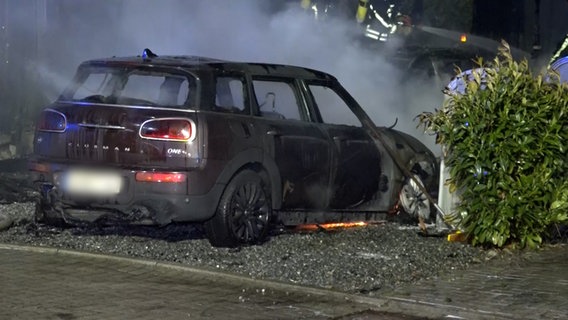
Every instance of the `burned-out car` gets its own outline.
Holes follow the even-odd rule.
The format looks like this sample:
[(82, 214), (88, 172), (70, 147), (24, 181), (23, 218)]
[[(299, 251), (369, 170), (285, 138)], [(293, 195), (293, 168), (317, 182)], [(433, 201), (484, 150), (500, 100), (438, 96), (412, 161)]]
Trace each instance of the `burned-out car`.
[(79, 66), (73, 81), (57, 100), (42, 111), (37, 124), (34, 142), (34, 155), (29, 165), (41, 194), (36, 216), (39, 221), (51, 222), (60, 221), (70, 224), (97, 223), (122, 223), (163, 225), (174, 222), (203, 223), (209, 240), (214, 246), (234, 246), (261, 242), (272, 225), (381, 220), (398, 207), (413, 215), (429, 216), (433, 210), (425, 190), (433, 196), (437, 191), (438, 165), (432, 153), (416, 139), (390, 128), (373, 126), (363, 110), (334, 77), (326, 73), (301, 67), (260, 63), (232, 62), (192, 56), (158, 56), (146, 49), (141, 56), (87, 61)]
[(474, 47), (444, 48), (411, 47), (399, 50), (395, 56), (389, 57), (389, 62), (398, 67), (402, 72), (401, 82), (406, 83), (410, 83), (412, 89), (416, 84), (425, 83), (432, 87), (436, 88), (435, 92), (439, 93), (456, 74), (456, 70), (467, 70), (473, 68), (479, 67), (479, 59), (485, 63), (492, 60), (498, 53), (486, 50), (482, 50)]

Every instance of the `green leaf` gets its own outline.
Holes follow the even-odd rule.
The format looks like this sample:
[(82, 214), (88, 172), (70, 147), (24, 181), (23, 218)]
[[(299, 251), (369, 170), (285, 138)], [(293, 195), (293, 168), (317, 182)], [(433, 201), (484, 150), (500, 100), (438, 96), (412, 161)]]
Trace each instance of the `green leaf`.
[(555, 210), (562, 207), (566, 207), (567, 206), (567, 202), (566, 201), (556, 200), (558, 201), (554, 201), (551, 205), (551, 210)]
[(437, 142), (442, 143), (448, 154), (445, 158), (450, 174), (449, 191), (460, 194), (459, 212), (466, 212), (457, 223), (472, 234), (472, 244), (499, 247), (512, 244), (522, 247), (537, 247), (543, 242), (543, 235), (553, 224), (568, 221), (568, 162), (566, 158), (566, 142), (568, 138), (568, 119), (564, 110), (568, 109), (568, 84), (556, 85), (544, 82), (542, 76), (533, 76), (526, 61), (514, 61), (507, 44), (503, 43), (496, 58), (486, 66), (485, 75), (475, 72), (472, 79), (465, 79), (467, 90), (465, 94), (447, 99), (441, 107), (430, 113), (424, 113), (418, 117), (422, 124), (437, 135)]

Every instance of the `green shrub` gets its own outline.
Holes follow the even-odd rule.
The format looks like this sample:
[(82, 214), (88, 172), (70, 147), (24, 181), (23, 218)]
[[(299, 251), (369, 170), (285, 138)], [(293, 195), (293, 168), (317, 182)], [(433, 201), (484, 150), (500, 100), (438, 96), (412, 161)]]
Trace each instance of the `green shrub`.
[(459, 189), (460, 201), (457, 210), (464, 216), (458, 223), (458, 227), (468, 233), (473, 244), (502, 247), (509, 244), (532, 247), (538, 247), (552, 226), (568, 220), (568, 162), (566, 158), (566, 143), (568, 139), (568, 86), (544, 80), (558, 75), (532, 75), (527, 61), (517, 62), (513, 60), (508, 45), (504, 42), (496, 58), (487, 65), (479, 64), (485, 68), (484, 76), (474, 72), (472, 79), (464, 79), (468, 90), (462, 95), (454, 95), (445, 102), (441, 109), (419, 115), (420, 125), (437, 135), (437, 142), (445, 147), (445, 163), (450, 169), (449, 185), (451, 193)]

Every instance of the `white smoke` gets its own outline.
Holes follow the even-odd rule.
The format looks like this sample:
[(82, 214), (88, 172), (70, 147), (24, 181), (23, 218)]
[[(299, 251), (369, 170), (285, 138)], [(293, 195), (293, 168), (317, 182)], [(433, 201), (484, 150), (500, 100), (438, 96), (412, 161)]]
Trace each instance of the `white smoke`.
[[(60, 1), (54, 17), (46, 16), (47, 37), (42, 42), (43, 61), (39, 61), (38, 71), (47, 84), (46, 88), (58, 87), (62, 89), (68, 82), (60, 79), (71, 79), (74, 68), (83, 60), (113, 56), (129, 56), (141, 54), (143, 48), (149, 48), (159, 55), (199, 55), (229, 60), (250, 61), (291, 64), (318, 69), (335, 75), (360, 103), (378, 126), (390, 126), (398, 118), (397, 129), (407, 132), (424, 141), (435, 151), (431, 138), (423, 136), (413, 121), (414, 117), (423, 111), (433, 111), (441, 97), (440, 88), (425, 95), (434, 98), (418, 99), (419, 105), (408, 105), (402, 95), (410, 92), (400, 90), (401, 71), (386, 61), (379, 51), (361, 47), (354, 39), (360, 36), (355, 18), (343, 21), (331, 17), (324, 22), (315, 21), (313, 15), (300, 8), (300, 1), (291, 1), (277, 12), (271, 10), (272, 1), (252, 0), (159, 0), (129, 0), (115, 1), (75, 0), (71, 1)], [(420, 92), (416, 88), (410, 93), (419, 97)], [(54, 90), (49, 89), (49, 97), (55, 99)]]

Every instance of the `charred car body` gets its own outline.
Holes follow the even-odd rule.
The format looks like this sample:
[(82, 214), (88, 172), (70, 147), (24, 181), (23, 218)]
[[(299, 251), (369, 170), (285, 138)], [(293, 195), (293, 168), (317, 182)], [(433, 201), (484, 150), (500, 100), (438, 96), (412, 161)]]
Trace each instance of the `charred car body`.
[(71, 224), (94, 222), (152, 224), (162, 225), (174, 222), (203, 222), (210, 242), (218, 246), (233, 246), (261, 242), (273, 222), (287, 225), (384, 219), (399, 203), (412, 215), (429, 215), (433, 211), (423, 191), (437, 192), (438, 165), (432, 153), (414, 138), (390, 128), (373, 127), (370, 135), (368, 121), (359, 121), (367, 115), (334, 77), (326, 73), (301, 67), (269, 64), (232, 62), (192, 56), (157, 56), (146, 49), (142, 56), (86, 61), (79, 66), (73, 82), (54, 103), (44, 109), (37, 124), (34, 142), (34, 155), (29, 165), (41, 194), (36, 216), (39, 221), (64, 221)]

